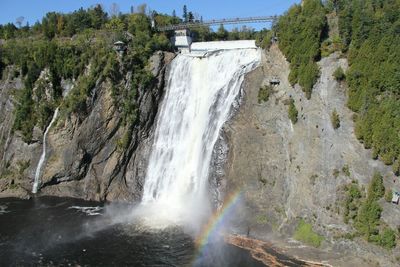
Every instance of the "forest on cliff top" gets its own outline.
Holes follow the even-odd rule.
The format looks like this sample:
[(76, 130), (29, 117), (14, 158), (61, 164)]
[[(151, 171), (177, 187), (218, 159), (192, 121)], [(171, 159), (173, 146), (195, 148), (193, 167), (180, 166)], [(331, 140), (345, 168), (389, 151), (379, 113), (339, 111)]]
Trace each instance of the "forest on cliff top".
[[(137, 123), (137, 108), (136, 101), (138, 86), (149, 87), (155, 78), (145, 68), (150, 57), (155, 51), (173, 51), (169, 40), (173, 32), (159, 32), (151, 26), (151, 18), (159, 26), (193, 20), (193, 14), (184, 7), (184, 17), (180, 18), (175, 15), (159, 14), (155, 11), (148, 13), (145, 5), (139, 6), (136, 11), (129, 14), (107, 14), (99, 4), (86, 10), (82, 8), (76, 11), (67, 14), (52, 12), (46, 13), (41, 22), (37, 22), (32, 26), (28, 25), (17, 27), (12, 23), (0, 25), (0, 72), (2, 73), (6, 66), (15, 66), (13, 76), (22, 78), (25, 88), (16, 94), (17, 101), (16, 116), (13, 129), (20, 132), (25, 142), (30, 143), (32, 139), (33, 129), (36, 124), (44, 131), (50, 120), (57, 106), (61, 106), (61, 112), (63, 116), (74, 113), (83, 119), (88, 113), (90, 97), (95, 86), (108, 78), (112, 83), (112, 93), (117, 105), (122, 107), (124, 122), (132, 127)], [(210, 27), (198, 27), (192, 30), (193, 39), (201, 41), (250, 39), (263, 37), (267, 31), (256, 32), (250, 28), (235, 29), (229, 32), (221, 25), (215, 33)], [(125, 42), (127, 46), (127, 53), (118, 61), (113, 48), (113, 43), (118, 40)], [(133, 71), (132, 80), (132, 88), (122, 88), (118, 85), (127, 69)], [(77, 84), (67, 96), (62, 95), (61, 82), (67, 79), (76, 80)], [(43, 70), (48, 70), (52, 92), (45, 94), (46, 83), (37, 83)]]
[[(299, 83), (309, 99), (312, 95), (312, 88), (319, 76), (319, 70), (316, 62), (322, 57), (336, 51), (348, 58), (350, 68), (343, 77), (348, 85), (348, 107), (355, 112), (355, 132), (357, 137), (367, 149), (372, 149), (374, 158), (378, 158), (388, 165), (393, 165), (393, 170), (398, 176), (400, 172), (400, 27), (400, 0), (331, 0), (322, 2), (318, 0), (304, 0), (302, 5), (295, 5), (280, 18), (276, 28), (279, 38), (279, 46), (290, 62), (291, 72), (288, 79), (292, 84)], [(328, 16), (338, 17), (339, 25), (339, 31), (337, 35), (329, 36)]]

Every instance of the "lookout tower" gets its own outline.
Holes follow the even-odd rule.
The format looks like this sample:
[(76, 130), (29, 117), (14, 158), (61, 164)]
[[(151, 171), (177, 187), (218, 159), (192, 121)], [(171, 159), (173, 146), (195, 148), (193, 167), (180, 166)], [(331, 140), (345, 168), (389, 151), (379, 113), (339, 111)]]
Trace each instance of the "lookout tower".
[(114, 50), (121, 56), (123, 55), (126, 50), (126, 46), (124, 42), (120, 41), (116, 41), (114, 44)]
[(192, 43), (192, 39), (190, 35), (190, 30), (188, 29), (177, 29), (176, 31), (175, 29), (175, 34), (173, 38), (172, 36), (172, 43), (179, 51), (184, 52), (190, 52), (190, 47)]

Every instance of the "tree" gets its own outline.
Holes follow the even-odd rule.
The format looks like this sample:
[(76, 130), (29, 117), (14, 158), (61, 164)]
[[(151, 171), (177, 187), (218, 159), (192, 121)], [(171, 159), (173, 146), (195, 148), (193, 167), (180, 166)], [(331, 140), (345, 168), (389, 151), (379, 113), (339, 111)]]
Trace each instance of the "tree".
[(320, 57), (320, 49), (323, 35), (326, 28), (327, 22), (325, 14), (326, 10), (322, 5), (320, 0), (304, 0), (301, 5), (295, 5), (286, 12), (285, 15), (280, 17), (274, 29), (276, 30), (279, 38), (279, 47), (285, 55), (290, 63), (290, 69), (289, 80), (292, 85), (296, 83), (300, 84), (308, 99), (310, 98), (313, 86), (317, 80), (319, 75), (319, 69), (316, 62)]
[(367, 201), (361, 205), (355, 224), (355, 226), (360, 233), (369, 241), (373, 241), (374, 237), (376, 239), (379, 233), (377, 226), (379, 225), (379, 221), (381, 216), (382, 209), (376, 201), (371, 200), (367, 199)]
[(10, 39), (15, 37), (15, 34), (17, 30), (16, 26), (12, 23), (9, 23), (3, 26), (3, 36), (5, 40)]
[(218, 39), (223, 40), (227, 40), (228, 36), (228, 31), (224, 28), (223, 24), (221, 24), (218, 29), (217, 34)]
[(105, 26), (107, 29), (114, 30), (118, 32), (124, 31), (125, 25), (121, 19), (117, 17), (114, 17), (106, 23)]
[(52, 39), (58, 32), (57, 33), (58, 17), (59, 16), (57, 13), (53, 12), (50, 12), (46, 14), (46, 15), (42, 20), (42, 27), (44, 35), (49, 39)]
[(336, 110), (335, 108), (331, 115), (331, 120), (332, 126), (334, 129), (338, 129), (340, 126), (340, 119), (339, 115)]
[(345, 74), (342, 68), (340, 66), (334, 71), (333, 76), (337, 81), (343, 81), (345, 78)]
[(383, 197), (385, 192), (385, 188), (383, 184), (383, 179), (382, 175), (378, 172), (375, 172), (369, 186), (368, 191), (368, 198), (369, 198), (376, 201)]
[(380, 237), (379, 244), (384, 247), (388, 249), (391, 249), (395, 247), (396, 245), (396, 236), (395, 231), (389, 228), (385, 228), (383, 231), (383, 232)]
[(58, 16), (57, 19), (57, 32), (60, 33), (63, 31), (64, 27), (64, 17), (62, 16)]
[(188, 18), (187, 7), (185, 4), (183, 7), (183, 18), (185, 23), (188, 22)]
[(22, 16), (21, 16), (16, 19), (16, 23), (20, 29), (25, 18)]
[(394, 174), (398, 176), (400, 175), (400, 159), (398, 158), (394, 163), (392, 167)]
[(188, 22), (193, 22), (194, 20), (194, 16), (192, 12), (189, 12), (188, 15)]
[(293, 124), (296, 124), (298, 120), (298, 111), (295, 105), (294, 104), (294, 100), (291, 98), (290, 100), (288, 112), (288, 115)]
[(96, 29), (99, 29), (104, 25), (107, 20), (107, 13), (105, 12), (100, 4), (97, 4), (96, 6), (88, 11), (89, 13), (90, 18), (91, 22), (91, 26)]
[(373, 148), (373, 158), (378, 158), (388, 165), (395, 163), (393, 167), (394, 172), (398, 172), (398, 162), (400, 158), (400, 117), (398, 113), (400, 106), (400, 91), (395, 88), (400, 88), (400, 84), (398, 64), (400, 57), (399, 45), (400, 41), (400, 13), (393, 10), (400, 10), (400, 1), (360, 1), (340, 0), (338, 4), (339, 26), (340, 37), (343, 42), (343, 51), (347, 52), (349, 63), (349, 68), (346, 72), (346, 79), (348, 86), (348, 107), (357, 113), (355, 132), (358, 139), (363, 142), (365, 148)]

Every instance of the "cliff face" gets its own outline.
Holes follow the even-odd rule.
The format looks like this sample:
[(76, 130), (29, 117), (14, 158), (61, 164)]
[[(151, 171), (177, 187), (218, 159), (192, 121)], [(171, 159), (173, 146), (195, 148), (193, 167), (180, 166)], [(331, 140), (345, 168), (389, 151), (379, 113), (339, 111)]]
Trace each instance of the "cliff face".
[[(277, 46), (273, 45), (264, 55), (260, 66), (246, 76), (243, 86), (243, 96), (240, 105), (235, 106), (235, 115), (226, 125), (213, 155), (211, 183), (215, 190), (214, 200), (221, 200), (220, 193), (239, 189), (245, 194), (246, 206), (239, 224), (245, 233), (250, 228), (250, 236), (260, 239), (274, 239), (291, 254), (330, 262), (342, 266), (380, 264), (387, 266), (396, 266), (395, 253), (390, 254), (386, 250), (365, 243), (362, 239), (349, 240), (342, 237), (351, 231), (351, 226), (343, 222), (342, 205), (344, 196), (343, 186), (355, 180), (362, 186), (366, 186), (376, 170), (383, 174), (386, 188), (400, 191), (400, 185), (393, 182), (391, 170), (380, 162), (371, 159), (371, 152), (363, 148), (354, 135), (353, 130), (352, 112), (346, 107), (346, 86), (337, 82), (332, 75), (337, 67), (347, 68), (347, 61), (335, 54), (320, 60), (321, 76), (313, 91), (312, 98), (308, 101), (300, 88), (292, 88), (288, 81), (289, 65)], [(96, 85), (91, 101), (89, 114), (83, 118), (74, 115), (58, 118), (48, 134), (47, 156), (42, 171), (42, 194), (83, 198), (93, 200), (135, 201), (141, 198), (148, 156), (151, 147), (154, 122), (163, 92), (165, 77), (174, 54), (158, 52), (150, 60), (149, 68), (157, 80), (151, 88), (138, 88), (138, 123), (132, 130), (122, 125), (122, 114), (113, 99), (110, 81), (106, 80)], [(12, 130), (14, 118), (15, 94), (23, 87), (21, 79), (16, 76), (12, 68), (8, 67), (0, 84), (0, 197), (10, 196), (29, 197), (36, 169), (42, 149), (43, 132), (35, 127), (31, 144), (24, 143), (19, 133)], [(291, 239), (300, 218), (306, 219), (325, 240), (319, 250), (305, 248)], [(383, 208), (382, 220), (393, 228), (397, 227), (400, 210), (396, 206), (380, 201)], [(273, 77), (278, 77), (280, 84), (274, 87), (267, 102), (258, 103), (259, 88), (268, 84)], [(293, 125), (288, 116), (288, 104), (292, 98), (299, 112), (297, 123)], [(340, 127), (335, 130), (330, 122), (333, 109), (340, 115)], [(125, 70), (122, 85), (129, 87), (132, 73)], [(63, 81), (64, 93), (74, 85), (74, 81)], [(128, 133), (130, 142), (121, 147), (121, 142)]]
[[(301, 89), (297, 87), (293, 88), (288, 82), (289, 66), (277, 46), (273, 45), (265, 54), (262, 65), (247, 76), (244, 86), (244, 95), (241, 106), (231, 122), (224, 128), (229, 146), (228, 159), (225, 171), (225, 180), (228, 191), (237, 188), (244, 192), (247, 203), (242, 222), (243, 231), (250, 229), (250, 235), (256, 238), (272, 239), (277, 236), (286, 240), (281, 245), (295, 255), (323, 260), (342, 266), (358, 264), (373, 264), (377, 262), (386, 266), (396, 266), (395, 254), (366, 243), (361, 239), (353, 241), (342, 237), (351, 231), (351, 227), (343, 222), (343, 186), (354, 180), (366, 187), (375, 171), (379, 171), (384, 177), (385, 187), (400, 190), (399, 185), (393, 182), (391, 169), (380, 162), (371, 159), (371, 151), (365, 150), (356, 138), (353, 132), (352, 112), (346, 107), (346, 86), (336, 81), (332, 75), (337, 67), (347, 68), (347, 61), (334, 53), (319, 62), (321, 77), (314, 87), (311, 99), (307, 100)], [(312, 224), (314, 230), (326, 238), (320, 250), (301, 249), (302, 246), (291, 239), (300, 217)], [(395, 218), (400, 218), (400, 211), (397, 206), (382, 201), (380, 203), (383, 208), (382, 220), (393, 228), (397, 228)], [(275, 76), (279, 78), (281, 84), (274, 87), (267, 102), (258, 103), (259, 88), (267, 84)], [(292, 98), (298, 111), (298, 122), (293, 125), (288, 116), (288, 104)], [(335, 130), (331, 122), (331, 113), (336, 109), (340, 117), (340, 127)], [(334, 252), (329, 255), (322, 253), (328, 250)]]
[[(155, 82), (151, 88), (144, 88), (139, 86), (137, 102), (138, 106), (138, 122), (132, 130), (122, 125), (122, 115), (112, 96), (111, 84), (108, 79), (96, 84), (92, 95), (89, 114), (84, 118), (73, 115), (57, 119), (47, 137), (47, 155), (42, 171), (42, 184), (41, 193), (48, 195), (66, 196), (83, 198), (93, 200), (111, 200), (130, 201), (140, 199), (142, 189), (147, 157), (151, 144), (152, 128), (164, 87), (164, 78), (167, 67), (174, 54), (158, 52), (150, 59), (149, 68), (155, 78)], [(37, 165), (42, 149), (42, 132), (35, 128), (32, 145), (24, 143), (18, 133), (12, 131), (14, 103), (14, 93), (22, 88), (21, 79), (12, 77), (13, 73), (11, 67), (0, 84), (1, 92), (0, 122), (1, 126), (0, 139), (0, 152), (2, 156), (0, 187), (0, 196), (28, 196), (31, 189)], [(128, 70), (124, 72), (123, 86), (129, 87), (132, 73)], [(64, 81), (64, 92), (74, 86), (74, 81)], [(122, 146), (121, 141), (126, 135), (130, 135), (127, 143)]]

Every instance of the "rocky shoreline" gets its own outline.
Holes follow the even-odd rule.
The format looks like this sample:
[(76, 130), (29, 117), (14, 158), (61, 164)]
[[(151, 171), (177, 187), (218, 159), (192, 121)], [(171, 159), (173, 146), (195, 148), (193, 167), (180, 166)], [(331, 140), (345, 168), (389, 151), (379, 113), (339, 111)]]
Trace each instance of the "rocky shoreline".
[(266, 266), (281, 267), (285, 266), (318, 267), (329, 267), (332, 265), (317, 262), (307, 261), (286, 255), (285, 255), (283, 251), (275, 247), (270, 243), (263, 241), (239, 235), (228, 235), (224, 237), (225, 242), (226, 242), (237, 247), (247, 250), (250, 252), (253, 258), (261, 262)]

